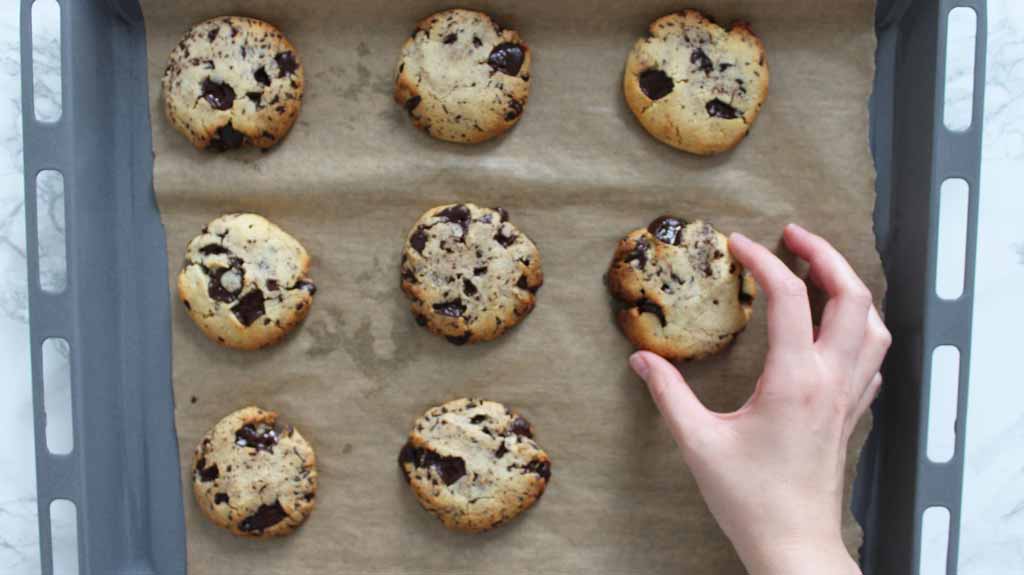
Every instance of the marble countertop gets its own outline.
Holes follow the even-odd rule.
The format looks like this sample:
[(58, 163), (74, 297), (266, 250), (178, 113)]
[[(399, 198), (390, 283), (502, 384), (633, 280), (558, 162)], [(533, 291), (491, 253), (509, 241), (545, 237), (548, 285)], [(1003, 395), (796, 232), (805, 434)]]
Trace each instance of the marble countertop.
[[(1024, 160), (1024, 3), (1017, 0), (990, 0), (987, 74), (979, 230), (965, 478), (959, 572), (966, 575), (1024, 573), (1024, 384), (1014, 360), (1021, 347), (1015, 327), (1024, 323), (1024, 315), (1015, 286), (1024, 285), (1024, 195), (1020, 191), (1020, 169)], [(0, 455), (0, 572), (15, 574), (39, 573), (29, 352), (22, 158), (18, 2), (8, 0), (0, 5), (0, 361), (6, 374), (0, 381), (0, 419), (13, 428)], [(63, 205), (60, 188), (47, 181), (39, 210), (54, 232), (41, 240), (43, 260), (60, 256), (63, 244)], [(39, 49), (36, 90), (47, 96), (60, 91), (54, 76), (58, 68), (57, 45), (51, 41)], [(969, 106), (968, 57), (956, 56), (951, 61), (950, 100), (954, 106)], [(54, 381), (66, 381), (65, 350), (58, 346), (44, 369)], [(53, 521), (57, 544), (73, 536), (66, 518), (58, 514)], [(969, 38), (962, 35), (951, 40), (952, 49), (961, 53)], [(928, 558), (921, 573), (939, 573), (939, 564)], [(926, 534), (926, 544), (942, 539), (935, 530)], [(74, 557), (57, 558), (58, 564), (74, 566)], [(60, 283), (62, 275), (54, 270), (46, 279)], [(54, 21), (43, 19), (41, 25), (56, 29)]]

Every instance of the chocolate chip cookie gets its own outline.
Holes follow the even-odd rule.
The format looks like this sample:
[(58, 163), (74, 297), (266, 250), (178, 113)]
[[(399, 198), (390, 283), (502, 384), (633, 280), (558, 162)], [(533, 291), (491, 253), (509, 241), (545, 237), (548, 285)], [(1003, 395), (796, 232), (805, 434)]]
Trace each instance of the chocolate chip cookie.
[(178, 293), (189, 315), (207, 336), (225, 346), (240, 349), (255, 349), (276, 343), (304, 319), (309, 311), (316, 288), (307, 275), (311, 259), (297, 240), (263, 217), (253, 214), (228, 214), (213, 220), (188, 244), (185, 265), (178, 277)]
[(422, 506), (435, 515), (450, 529), (468, 532), (485, 531), (513, 518), (531, 506), (541, 497), (551, 477), (551, 463), (548, 456), (533, 440), (533, 428), (526, 419), (499, 403), (477, 399), (459, 399), (431, 409), (417, 420), (407, 442), (400, 452), (398, 460), (401, 469)]
[(649, 37), (637, 41), (628, 57), (623, 84), (626, 101), (644, 128), (657, 139), (673, 147), (696, 154), (709, 155), (732, 149), (746, 135), (757, 116), (768, 91), (769, 77), (763, 44), (746, 22), (734, 22), (727, 31), (693, 9), (661, 17), (649, 26)]
[(410, 231), (401, 258), (401, 288), (412, 301), (411, 308), (417, 323), (457, 345), (492, 340), (520, 322), (534, 307), (537, 293), (543, 282), (540, 254), (531, 240), (509, 222), (508, 212), (501, 208), (484, 208), (468, 203), (436, 207), (425, 212)]
[(397, 103), (405, 109), (415, 125), (437, 139), (453, 142), (476, 143), (491, 139), (503, 133), (518, 122), (526, 107), (530, 84), (530, 50), (516, 31), (504, 29), (483, 13), (460, 9), (452, 9), (437, 13), (421, 21), (402, 49), (396, 75), (394, 97)]
[(655, 220), (646, 228), (633, 231), (619, 242), (608, 273), (608, 285), (612, 294), (622, 305), (617, 317), (621, 329), (635, 346), (675, 360), (695, 359), (711, 355), (725, 348), (746, 325), (751, 315), (757, 288), (752, 277), (730, 254), (726, 237), (703, 221), (687, 222), (680, 218), (664, 216)]
[(195, 449), (193, 459), (193, 490), (198, 505), (210, 520), (237, 535), (255, 538), (264, 538), (289, 534), (305, 521), (314, 508), (318, 477), (314, 452), (308, 442), (292, 427), (278, 427), (277, 413), (247, 406), (223, 418), (204, 437)]
[(173, 126), (200, 149), (224, 150), (248, 145), (267, 149), (285, 136), (298, 116), (302, 101), (304, 82), (303, 68), (296, 49), (279, 30), (267, 22), (247, 17), (227, 16), (204, 21), (194, 26), (171, 52), (170, 60), (162, 79), (166, 115)]

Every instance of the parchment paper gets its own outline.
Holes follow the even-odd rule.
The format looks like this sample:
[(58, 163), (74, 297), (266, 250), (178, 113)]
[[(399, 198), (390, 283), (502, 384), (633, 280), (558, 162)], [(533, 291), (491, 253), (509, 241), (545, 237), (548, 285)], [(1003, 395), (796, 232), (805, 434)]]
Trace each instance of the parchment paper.
[[(308, 321), (279, 347), (255, 352), (228, 351), (207, 340), (187, 317), (173, 292), (173, 372), (191, 573), (282, 573), (743, 573), (743, 568), (707, 510), (642, 382), (626, 366), (631, 347), (618, 330), (602, 278), (619, 237), (666, 212), (709, 220), (725, 232), (737, 230), (776, 247), (783, 224), (793, 220), (822, 233), (839, 248), (880, 298), (884, 285), (873, 236), (874, 173), (868, 147), (868, 100), (873, 76), (873, 1), (531, 1), (470, 3), (520, 31), (533, 51), (532, 93), (521, 124), (498, 141), (472, 147), (437, 142), (411, 127), (405, 113), (391, 101), (392, 75), (400, 47), (419, 19), (449, 5), (443, 2), (143, 0), (147, 28), (156, 192), (168, 238), (168, 260), (173, 284), (187, 243), (208, 221), (225, 212), (255, 210), (296, 236), (312, 254), (318, 292)], [(620, 83), (627, 52), (652, 19), (687, 6), (703, 9), (719, 21), (746, 18), (767, 46), (771, 85), (767, 102), (749, 137), (734, 152), (711, 158), (693, 157), (660, 144), (642, 130), (625, 105)], [(456, 200), (503, 207), (540, 248), (546, 280), (535, 310), (524, 323), (494, 343), (458, 348), (416, 326), (399, 288), (399, 252), (408, 229), (425, 209)], [(307, 72), (303, 111), (289, 137), (271, 152), (198, 153), (164, 118), (159, 80), (172, 47), (192, 23), (223, 14), (251, 15), (275, 23), (297, 45)], [(553, 461), (553, 479), (539, 504), (512, 523), (481, 536), (453, 534), (417, 505), (395, 462), (413, 419), (431, 406), (467, 394), (502, 401), (527, 415)], [(237, 538), (203, 519), (190, 493), (190, 453), (201, 435), (222, 416), (249, 403), (276, 410), (310, 439), (317, 452), (321, 479), (316, 509), (305, 526), (288, 539), (254, 542)], [(715, 410), (734, 410), (746, 400), (762, 367), (766, 346), (763, 300), (758, 300), (753, 321), (731, 349), (716, 357), (682, 366), (699, 396)], [(860, 543), (860, 529), (848, 514), (843, 533), (851, 550)], [(864, 421), (850, 447), (850, 480), (867, 426)]]

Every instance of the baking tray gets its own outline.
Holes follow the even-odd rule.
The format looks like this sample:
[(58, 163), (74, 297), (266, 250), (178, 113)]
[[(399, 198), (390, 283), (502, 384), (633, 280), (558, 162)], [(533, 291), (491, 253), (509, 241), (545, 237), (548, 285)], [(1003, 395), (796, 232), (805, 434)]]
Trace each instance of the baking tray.
[[(152, 187), (153, 158), (148, 106), (145, 32), (138, 0), (60, 0), (62, 116), (54, 123), (34, 119), (31, 0), (21, 0), (21, 45), (25, 194), (31, 351), (41, 564), (43, 575), (53, 574), (50, 502), (64, 498), (76, 504), (79, 572), (85, 575), (186, 573), (185, 531), (171, 380), (170, 310), (165, 241)], [(854, 491), (854, 512), (866, 531), (860, 560), (866, 575), (919, 573), (923, 511), (931, 506), (945, 507), (950, 513), (947, 574), (957, 573), (978, 205), (987, 14), (984, 0), (879, 0), (876, 12), (877, 68), (871, 103), (871, 147), (877, 168), (876, 239), (887, 277), (886, 320), (895, 340), (882, 371), (887, 382), (874, 408), (875, 424), (864, 450)], [(943, 124), (947, 12), (961, 5), (977, 12), (972, 121), (966, 132), (950, 132)], [(964, 179), (969, 185), (964, 291), (956, 300), (941, 300), (935, 293), (940, 186), (948, 178)], [(40, 289), (35, 176), (44, 169), (63, 174), (66, 208), (67, 286), (58, 294)], [(933, 463), (926, 457), (932, 350), (939, 345), (953, 345), (960, 351), (954, 453), (947, 463)], [(52, 454), (46, 446), (42, 346), (47, 338), (64, 338), (70, 345), (73, 450), (65, 455)]]

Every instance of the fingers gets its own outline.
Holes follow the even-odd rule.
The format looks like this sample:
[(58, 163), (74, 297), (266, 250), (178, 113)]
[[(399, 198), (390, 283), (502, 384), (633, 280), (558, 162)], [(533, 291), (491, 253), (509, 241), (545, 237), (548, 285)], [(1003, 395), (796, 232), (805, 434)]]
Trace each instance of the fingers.
[(794, 224), (789, 224), (784, 231), (784, 239), (791, 252), (809, 262), (812, 281), (826, 291), (830, 298), (824, 311), (817, 344), (821, 350), (848, 364), (852, 364), (856, 361), (862, 346), (869, 310), (872, 305), (872, 297), (870, 292), (843, 256), (823, 238), (813, 234)]
[(686, 383), (680, 373), (671, 363), (651, 352), (641, 351), (633, 354), (629, 361), (631, 367), (647, 384), (652, 397), (669, 426), (678, 445), (685, 450), (691, 444), (698, 430), (711, 424), (714, 420), (714, 414), (705, 408)]
[(880, 390), (883, 380), (881, 373), (875, 373), (872, 377), (867, 385), (864, 389), (854, 408), (851, 426), (857, 422), (866, 412), (870, 407)]
[(805, 283), (791, 272), (788, 267), (765, 247), (738, 233), (733, 233), (729, 239), (730, 251), (742, 265), (749, 269), (766, 295), (769, 344), (773, 350), (787, 351), (810, 347), (813, 343), (813, 338), (809, 303)]
[(891, 336), (876, 309), (872, 306), (869, 310), (866, 332), (863, 338), (863, 344), (853, 370), (853, 381), (854, 389), (858, 392), (868, 385), (874, 376), (880, 369), (885, 356), (892, 342)]

